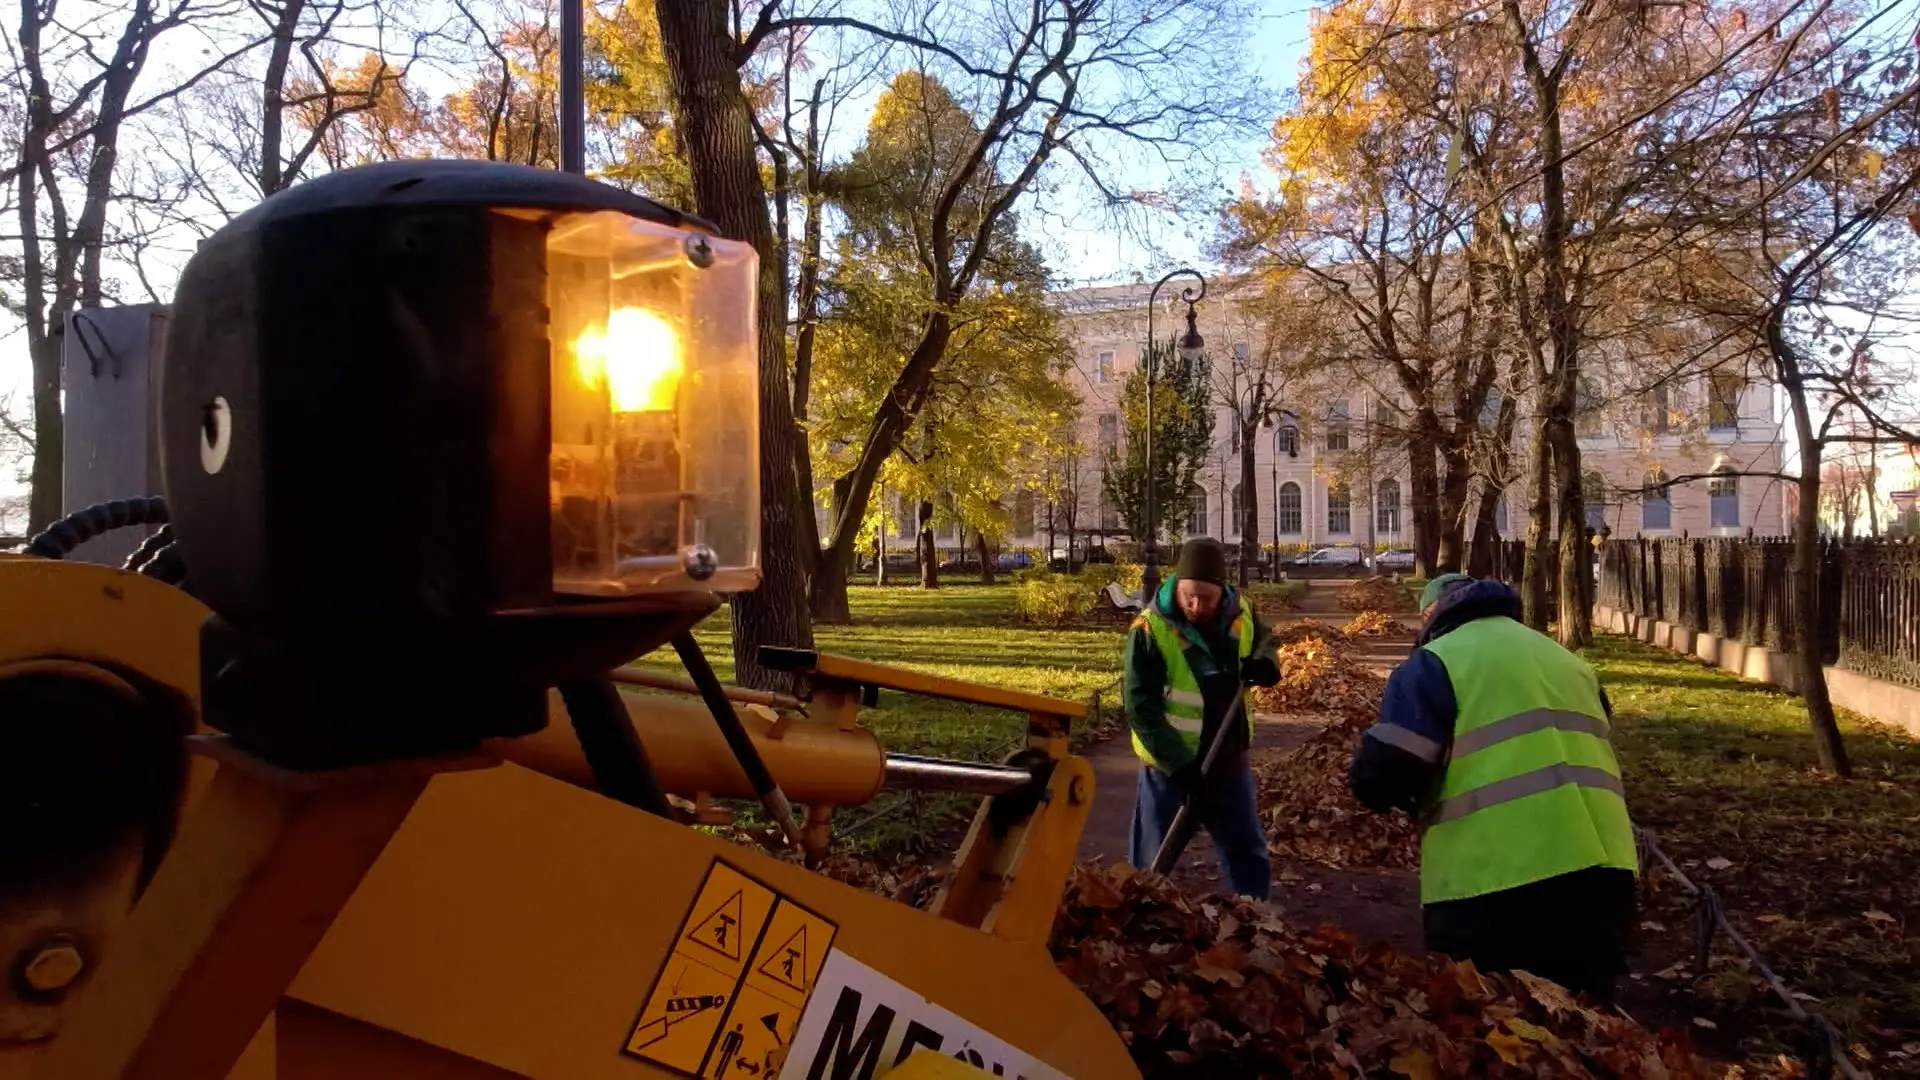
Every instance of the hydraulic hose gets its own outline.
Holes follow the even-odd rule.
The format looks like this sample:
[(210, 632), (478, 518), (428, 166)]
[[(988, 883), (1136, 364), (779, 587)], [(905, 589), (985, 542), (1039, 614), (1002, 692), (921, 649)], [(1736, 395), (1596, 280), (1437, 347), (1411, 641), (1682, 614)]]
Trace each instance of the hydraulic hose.
[(162, 526), (146, 538), (132, 554), (123, 562), (122, 569), (130, 571), (140, 571), (154, 556), (158, 551), (171, 543), (174, 535), (170, 524)]
[(801, 824), (785, 794), (778, 786), (732, 707), (722, 686), (697, 641), (689, 631), (673, 637), (672, 643), (761, 804), (771, 818), (778, 823), (791, 845), (798, 849), (803, 845)]
[(672, 812), (643, 745), (629, 717), (617, 686), (607, 679), (584, 679), (563, 684), (558, 687), (579, 743), (599, 791), (609, 797), (664, 818), (672, 818)]
[(23, 554), (59, 560), (92, 537), (120, 528), (144, 525), (163, 525), (169, 521), (165, 500), (158, 496), (145, 496), (99, 503), (74, 512), (49, 526), (30, 541), (23, 550)]
[(138, 572), (176, 586), (182, 586), (186, 577), (186, 568), (177, 543), (171, 542), (159, 548), (140, 568)]

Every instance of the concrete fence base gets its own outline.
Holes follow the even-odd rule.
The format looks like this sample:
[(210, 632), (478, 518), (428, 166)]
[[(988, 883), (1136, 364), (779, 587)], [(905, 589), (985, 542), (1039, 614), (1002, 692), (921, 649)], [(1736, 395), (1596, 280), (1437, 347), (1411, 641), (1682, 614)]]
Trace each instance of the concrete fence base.
[[(1773, 685), (1797, 694), (1800, 688), (1794, 655), (1648, 618), (1597, 604), (1594, 610), (1594, 624), (1599, 629), (1634, 638), (1677, 653), (1688, 655), (1747, 679)], [(1888, 682), (1829, 665), (1824, 670), (1832, 703), (1920, 737), (1920, 689)]]

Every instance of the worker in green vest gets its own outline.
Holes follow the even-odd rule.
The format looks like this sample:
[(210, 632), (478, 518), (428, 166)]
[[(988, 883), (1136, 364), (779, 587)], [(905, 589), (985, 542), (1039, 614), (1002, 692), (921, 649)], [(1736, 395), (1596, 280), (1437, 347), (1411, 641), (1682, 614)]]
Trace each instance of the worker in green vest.
[(1376, 724), (1366, 731), (1351, 767), (1350, 786), (1357, 799), (1375, 811), (1406, 810), (1422, 824), (1420, 883), (1427, 948), (1487, 970), (1523, 970), (1610, 1003), (1635, 923), (1636, 847), (1612, 744), (1610, 706), (1593, 670), (1579, 657), (1522, 623), (1519, 597), (1506, 585), (1450, 573), (1431, 579), (1419, 599), (1425, 620), (1415, 651), (1390, 675)]
[(1200, 775), (1201, 754), (1247, 685), (1272, 686), (1280, 679), (1270, 634), (1238, 592), (1227, 584), (1226, 554), (1217, 541), (1203, 537), (1184, 543), (1175, 569), (1130, 628), (1124, 651), (1124, 686), (1132, 744), (1141, 761), (1129, 848), (1129, 862), (1149, 867), (1180, 807), (1192, 796), (1234, 893), (1264, 900), (1270, 889), (1271, 865), (1266, 834), (1258, 816), (1256, 790), (1249, 759), (1253, 713), (1248, 703), (1224, 734), (1228, 740), (1207, 776)]

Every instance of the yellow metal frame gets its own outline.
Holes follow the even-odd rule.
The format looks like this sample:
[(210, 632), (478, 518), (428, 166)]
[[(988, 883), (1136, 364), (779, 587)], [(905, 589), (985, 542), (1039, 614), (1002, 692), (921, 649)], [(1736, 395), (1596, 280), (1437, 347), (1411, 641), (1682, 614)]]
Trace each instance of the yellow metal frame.
[[(825, 656), (814, 668), (808, 719), (751, 713), (750, 731), (783, 786), (831, 799), (871, 796), (881, 765), (878, 744), (856, 724), (859, 696), (874, 685), (1027, 711), (1030, 743), (1054, 761), (1046, 793), (1031, 816), (998, 833), (982, 805), (934, 917), (601, 797), (558, 741), (490, 745), (486, 754), (315, 774), (290, 773), (255, 762), (218, 737), (196, 737), (198, 778), (178, 838), (90, 985), (83, 986), (36, 1072), (21, 1069), (35, 1054), (0, 1055), (0, 1075), (82, 1080), (107, 1077), (301, 1079), (342, 1075), (578, 1079), (675, 1074), (621, 1050), (675, 947), (702, 881), (721, 862), (836, 925), (832, 948), (1070, 1077), (1137, 1076), (1120, 1040), (1096, 1008), (1056, 971), (1043, 946), (1092, 796), (1092, 771), (1066, 747), (1078, 705)], [(0, 624), (0, 661), (68, 657), (136, 671), (195, 700), (200, 604), (141, 576), (77, 564), (0, 559), (0, 595), (10, 613), (48, 615), (33, 633), (15, 616)], [(635, 697), (628, 702), (669, 791), (676, 777), (709, 793), (732, 793), (736, 779), (694, 715)]]

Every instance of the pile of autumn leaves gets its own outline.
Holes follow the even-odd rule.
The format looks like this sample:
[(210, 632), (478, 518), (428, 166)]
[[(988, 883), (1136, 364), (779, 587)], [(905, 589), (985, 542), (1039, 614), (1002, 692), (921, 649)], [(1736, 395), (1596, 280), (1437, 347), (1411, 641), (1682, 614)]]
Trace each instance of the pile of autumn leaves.
[(1229, 897), (1195, 897), (1159, 876), (1120, 865), (1107, 869), (1083, 865), (1073, 875), (1049, 944), (1059, 967), (1112, 1021), (1147, 1077), (1400, 1076), (1415, 1080), (1474, 1076), (1681, 1078), (1714, 1075), (1682, 1043), (1660, 1039), (1621, 1015), (1583, 1007), (1555, 984), (1523, 974), (1496, 976), (1437, 957), (1416, 959), (1383, 946), (1363, 947), (1330, 926), (1308, 932), (1287, 924), (1271, 907)]
[[(1414, 958), (1383, 945), (1363, 947), (1335, 927), (1307, 930), (1286, 922), (1278, 909), (1232, 897), (1193, 895), (1162, 876), (1123, 865), (1082, 864), (1073, 871), (1048, 945), (1060, 969), (1108, 1016), (1147, 1078), (1403, 1077), (1409, 1080), (1519, 1076), (1682, 1080), (1717, 1075), (1679, 1040), (1656, 1036), (1617, 1013), (1586, 1008), (1551, 983), (1525, 974), (1493, 975), (1438, 957)], [(1260, 711), (1317, 714), (1331, 722), (1298, 751), (1260, 770), (1261, 802), (1275, 855), (1334, 866), (1409, 867), (1416, 863), (1417, 833), (1404, 815), (1369, 814), (1347, 793), (1346, 770), (1363, 731), (1374, 719), (1383, 681), (1349, 656), (1354, 636), (1380, 632), (1381, 619), (1357, 619), (1345, 629), (1296, 623), (1277, 632), (1284, 681), (1255, 695)], [(928, 907), (947, 876), (945, 867), (884, 868), (858, 858), (836, 857), (820, 870), (829, 876), (917, 907)]]
[(1328, 717), (1328, 725), (1293, 753), (1256, 771), (1263, 817), (1275, 855), (1337, 867), (1368, 866), (1410, 868), (1417, 864), (1417, 829), (1405, 815), (1372, 814), (1351, 797), (1347, 784), (1347, 770), (1364, 731), (1374, 720), (1383, 686), (1382, 679), (1348, 657), (1351, 636), (1367, 632), (1378, 623), (1361, 615), (1344, 630), (1304, 623), (1284, 627), (1276, 633), (1282, 678), (1277, 686), (1255, 691), (1255, 707), (1261, 712), (1308, 713)]

